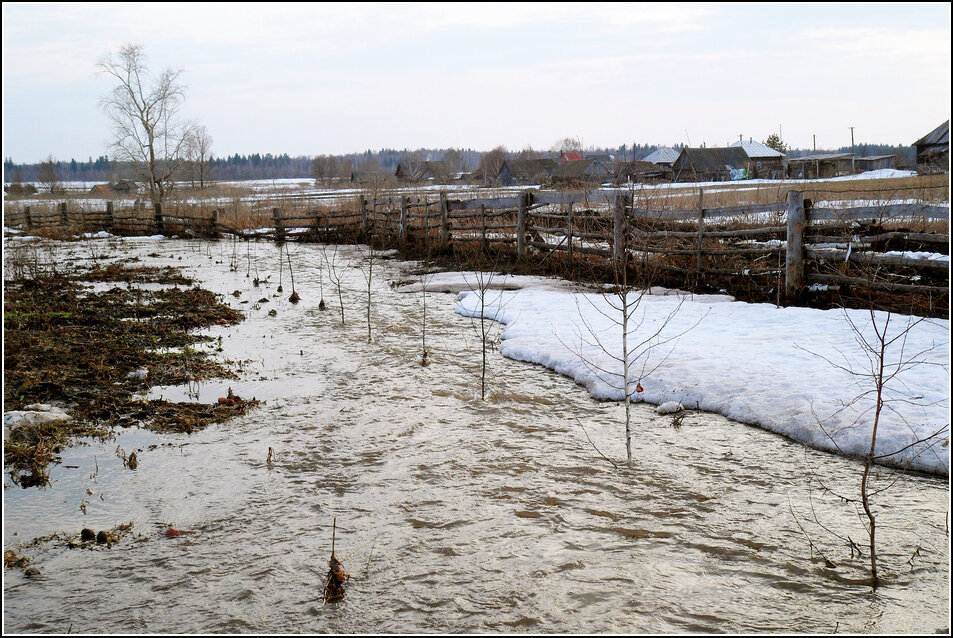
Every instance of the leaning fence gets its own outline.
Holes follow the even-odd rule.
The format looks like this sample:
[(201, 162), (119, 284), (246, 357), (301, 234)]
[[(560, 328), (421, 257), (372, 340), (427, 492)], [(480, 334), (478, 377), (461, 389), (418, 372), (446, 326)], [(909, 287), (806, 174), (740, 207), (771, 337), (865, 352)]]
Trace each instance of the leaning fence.
[(117, 210), (110, 201), (102, 211), (71, 211), (68, 202), (42, 212), (26, 206), (5, 211), (5, 225), (29, 231), (52, 230), (83, 232), (107, 231), (116, 235), (157, 234), (213, 238), (226, 234), (243, 240), (308, 241), (376, 241), (383, 245), (412, 246), (436, 253), (451, 253), (465, 249), (510, 253), (516, 260), (563, 261), (571, 268), (594, 264), (644, 263), (692, 284), (761, 286), (792, 302), (810, 290), (846, 287), (926, 296), (932, 306), (947, 306), (949, 289), (949, 206), (914, 202), (838, 207), (825, 203), (817, 207), (799, 191), (790, 191), (783, 202), (706, 208), (704, 191), (699, 189), (695, 207), (681, 211), (658, 205), (630, 190), (599, 190), (575, 192), (526, 191), (502, 197), (463, 197), (444, 192), (428, 197), (389, 196), (381, 197), (358, 196), (351, 203), (334, 207), (260, 209), (254, 222), (230, 220), (224, 208), (201, 211), (191, 208), (164, 211), (161, 206)]

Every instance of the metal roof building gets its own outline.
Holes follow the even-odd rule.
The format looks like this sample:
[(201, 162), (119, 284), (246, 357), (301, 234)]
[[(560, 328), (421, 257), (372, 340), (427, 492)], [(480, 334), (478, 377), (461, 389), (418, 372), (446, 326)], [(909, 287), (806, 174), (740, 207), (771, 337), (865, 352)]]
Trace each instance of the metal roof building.
[(677, 160), (680, 154), (678, 150), (668, 147), (661, 147), (643, 159), (646, 161), (651, 162), (657, 165), (661, 165), (672, 166)]
[(760, 142), (750, 140), (748, 141), (741, 141), (731, 144), (731, 147), (741, 147), (750, 159), (766, 159), (783, 158), (787, 155)]

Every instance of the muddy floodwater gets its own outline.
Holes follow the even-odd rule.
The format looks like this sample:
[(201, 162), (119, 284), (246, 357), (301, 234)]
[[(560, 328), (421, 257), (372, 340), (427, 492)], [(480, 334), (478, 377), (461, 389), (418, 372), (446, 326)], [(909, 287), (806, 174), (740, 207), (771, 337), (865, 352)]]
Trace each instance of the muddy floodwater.
[[(487, 401), (479, 400), (480, 339), (470, 320), (454, 313), (455, 294), (428, 293), (426, 300), (430, 366), (420, 366), (422, 294), (397, 291), (390, 283), (407, 280), (410, 264), (383, 260), (373, 268), (372, 344), (367, 342), (366, 283), (356, 248), (338, 249), (346, 320), (317, 245), (290, 245), (298, 305), (288, 303), (292, 280), (273, 243), (94, 240), (33, 248), (38, 259), (80, 263), (95, 257), (140, 258), (139, 266), (177, 265), (248, 316), (243, 323), (208, 330), (239, 372), (240, 379), (152, 389), (149, 397), (214, 401), (228, 392), (265, 402), (244, 416), (190, 435), (161, 435), (130, 428), (111, 441), (70, 447), (51, 471), (51, 487), (22, 489), (4, 478), (4, 549), (16, 549), (39, 574), (9, 568), (4, 572), (3, 629), (7, 632), (259, 632), (814, 632), (931, 633), (949, 627), (948, 479), (878, 469), (880, 480), (897, 480), (878, 500), (882, 587), (869, 586), (865, 564), (838, 535), (864, 546), (865, 532), (854, 508), (836, 495), (856, 496), (862, 465), (711, 414), (689, 413), (678, 428), (647, 405), (636, 406), (633, 469), (625, 468), (623, 407), (593, 400), (581, 386), (545, 368), (504, 359), (491, 347)], [(323, 604), (333, 521), (337, 519), (336, 553), (351, 576), (343, 601)], [(113, 547), (68, 548), (66, 538), (131, 522), (134, 529)], [(138, 453), (138, 469), (125, 468), (117, 451)], [(320, 277), (328, 310), (318, 310)]]

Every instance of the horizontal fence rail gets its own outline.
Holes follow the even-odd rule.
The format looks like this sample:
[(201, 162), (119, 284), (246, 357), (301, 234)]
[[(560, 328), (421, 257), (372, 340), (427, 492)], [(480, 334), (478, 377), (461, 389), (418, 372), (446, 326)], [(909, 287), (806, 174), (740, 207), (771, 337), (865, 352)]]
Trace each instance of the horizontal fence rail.
[[(209, 210), (196, 207), (166, 211), (160, 206), (116, 210), (110, 201), (102, 211), (71, 211), (67, 202), (46, 210), (7, 206), (4, 225), (25, 230), (106, 231), (117, 234), (155, 233), (213, 238), (226, 234), (242, 239), (333, 241), (344, 237), (400, 244), (411, 242), (446, 251), (466, 244), (508, 246), (519, 260), (535, 255), (545, 261), (558, 254), (573, 264), (582, 256), (598, 257), (607, 265), (642, 263), (664, 272), (681, 273), (694, 283), (710, 278), (774, 278), (788, 300), (795, 300), (809, 285), (848, 286), (949, 297), (949, 260), (923, 257), (920, 253), (949, 251), (949, 206), (917, 203), (814, 208), (801, 192), (791, 190), (783, 202), (714, 207), (705, 206), (705, 192), (699, 188), (696, 208), (684, 210), (652, 207), (650, 201), (637, 199), (633, 191), (522, 192), (512, 196), (461, 198), (459, 193), (437, 192), (435, 198), (392, 197), (372, 199), (358, 194), (350, 206), (329, 209), (297, 205), (290, 210), (264, 205), (252, 211), (253, 222), (237, 223), (225, 206)], [(906, 223), (946, 225), (946, 232), (902, 228)]]

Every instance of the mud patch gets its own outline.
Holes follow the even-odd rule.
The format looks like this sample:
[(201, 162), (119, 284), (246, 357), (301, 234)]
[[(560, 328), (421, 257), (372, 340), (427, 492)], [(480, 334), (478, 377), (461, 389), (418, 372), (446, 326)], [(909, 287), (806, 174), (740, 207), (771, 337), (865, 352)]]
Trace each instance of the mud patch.
[(235, 378), (227, 362), (218, 362), (194, 345), (212, 340), (193, 331), (213, 325), (230, 325), (244, 320), (243, 314), (222, 303), (214, 293), (198, 287), (148, 290), (115, 287), (98, 293), (83, 285), (91, 280), (175, 284), (192, 282), (173, 268), (134, 268), (117, 265), (66, 274), (48, 273), (41, 277), (4, 280), (4, 404), (8, 411), (38, 402), (62, 406), (74, 419), (70, 421), (13, 428), (4, 446), (4, 461), (13, 482), (25, 487), (49, 483), (47, 467), (69, 441), (78, 437), (110, 438), (116, 427), (139, 425), (161, 432), (192, 432), (243, 413), (258, 402), (241, 400), (214, 404), (178, 403), (142, 400), (137, 394), (156, 384), (178, 384), (213, 378)]

